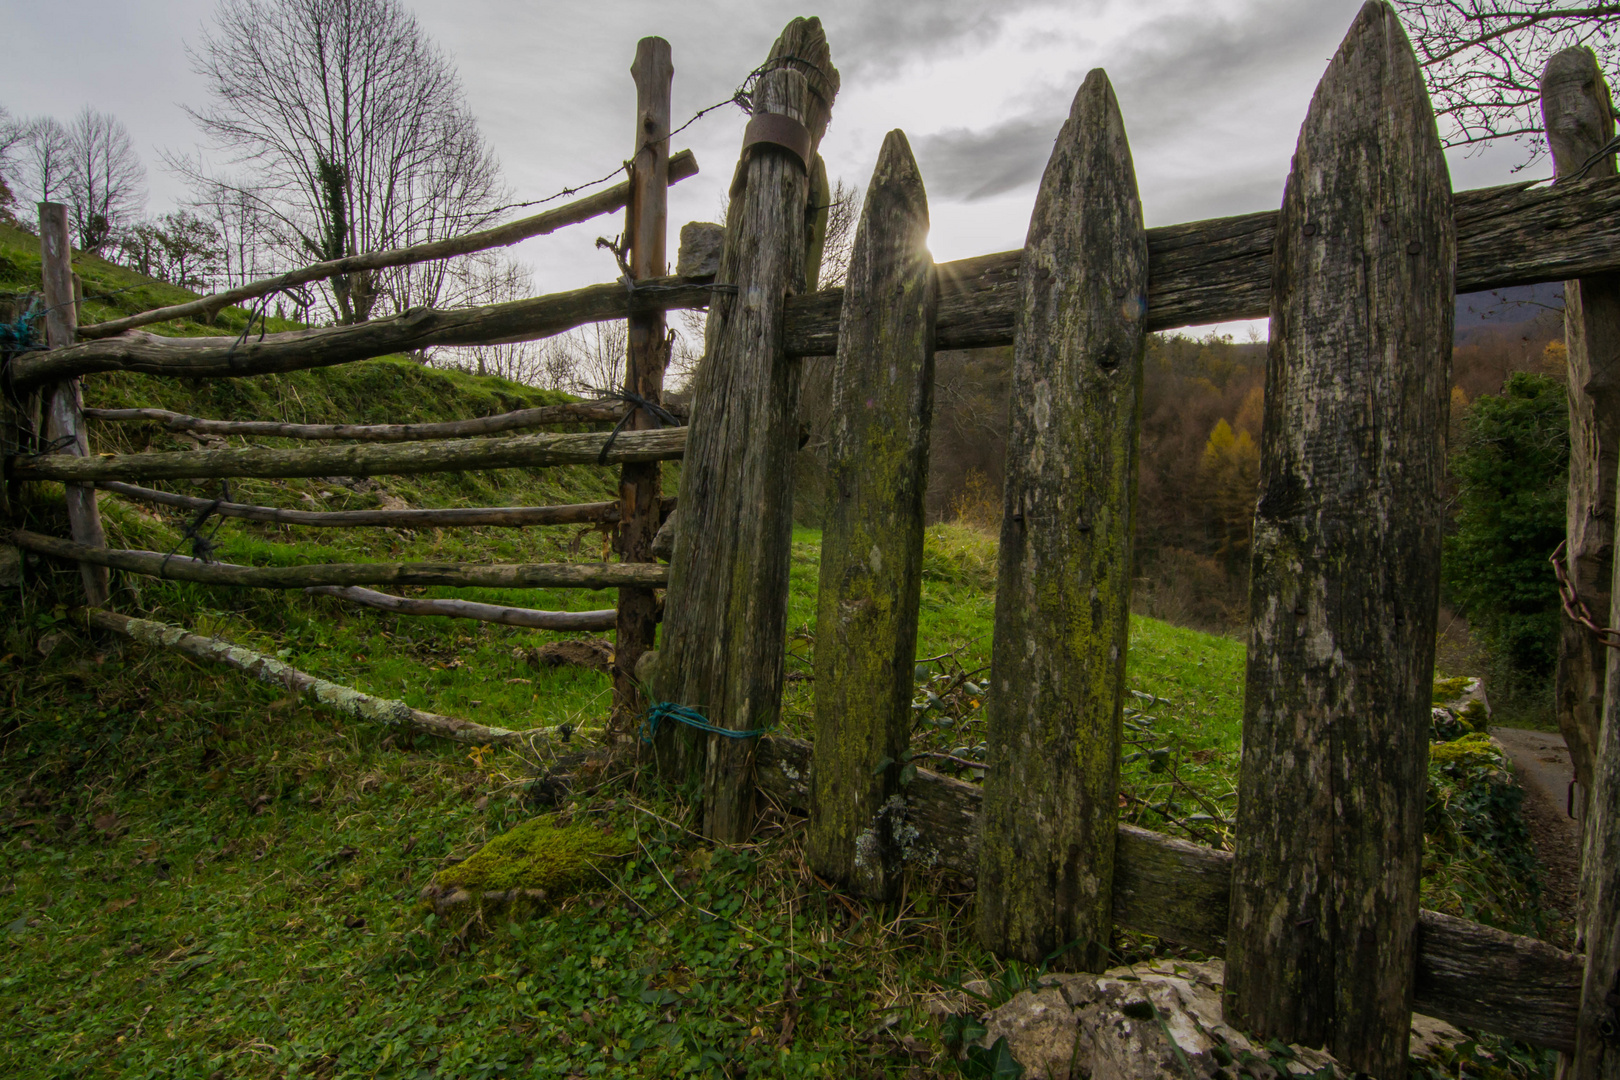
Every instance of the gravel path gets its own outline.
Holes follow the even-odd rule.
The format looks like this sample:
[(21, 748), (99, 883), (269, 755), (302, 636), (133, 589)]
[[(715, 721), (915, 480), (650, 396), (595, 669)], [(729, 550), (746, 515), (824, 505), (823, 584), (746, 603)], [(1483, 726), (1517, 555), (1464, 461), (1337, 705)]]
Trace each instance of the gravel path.
[(1567, 814), (1568, 790), (1573, 771), (1566, 744), (1559, 733), (1499, 727), (1492, 727), (1489, 733), (1505, 748), (1526, 795), (1525, 810), (1536, 851), (1545, 875), (1545, 904), (1570, 919), (1575, 912), (1580, 860), (1580, 832), (1578, 823)]

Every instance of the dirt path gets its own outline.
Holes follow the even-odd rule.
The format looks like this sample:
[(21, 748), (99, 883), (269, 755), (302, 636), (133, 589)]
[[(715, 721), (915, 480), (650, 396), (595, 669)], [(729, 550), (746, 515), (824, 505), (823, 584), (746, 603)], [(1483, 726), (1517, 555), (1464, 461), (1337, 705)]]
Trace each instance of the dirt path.
[(1545, 905), (1554, 908), (1568, 919), (1574, 916), (1578, 886), (1580, 851), (1579, 824), (1567, 814), (1568, 785), (1574, 773), (1563, 736), (1551, 732), (1495, 727), (1489, 732), (1505, 748), (1526, 795), (1524, 806), (1536, 852), (1545, 874)]

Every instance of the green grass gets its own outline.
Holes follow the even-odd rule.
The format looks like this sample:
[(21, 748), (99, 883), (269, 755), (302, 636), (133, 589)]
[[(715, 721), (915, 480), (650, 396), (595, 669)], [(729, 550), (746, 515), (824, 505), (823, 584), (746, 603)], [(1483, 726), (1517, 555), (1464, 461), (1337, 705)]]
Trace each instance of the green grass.
[[(982, 953), (973, 939), (969, 898), (923, 873), (910, 879), (899, 907), (875, 909), (828, 890), (804, 868), (798, 821), (768, 813), (753, 846), (714, 850), (688, 832), (694, 807), (681, 795), (614, 775), (584, 774), (556, 807), (540, 779), (585, 737), (556, 738), (531, 753), (458, 746), (341, 720), (240, 674), (75, 628), (61, 606), (76, 593), (76, 570), (44, 567), (8, 598), (0, 626), (0, 1074), (8, 1077), (893, 1076), (952, 1068), (928, 998), (983, 976), (1004, 996), (1030, 974)], [(525, 651), (555, 635), (448, 619), (398, 617), (306, 595), (143, 580), (126, 584), (116, 605), (280, 655), (303, 670), (422, 708), (507, 727), (599, 728), (608, 710), (609, 682), (598, 672), (528, 666)], [(1228, 842), (1241, 727), (1242, 643), (1133, 618), (1123, 817), (1211, 844)], [(321, 371), (194, 383), (118, 374), (87, 379), (88, 404), (155, 405), (204, 416), (358, 422), (454, 419), (557, 401), (547, 392), (386, 359)], [(982, 759), (996, 559), (994, 539), (960, 524), (927, 531), (913, 751)], [(440, 920), (418, 900), (424, 885), (498, 836), (545, 813), (560, 827), (609, 831), (622, 840), (581, 891), (518, 923), (493, 913)], [(572, 529), (311, 530), (226, 521), (215, 537), (218, 558), (261, 565), (337, 560), (549, 561), (602, 558), (601, 536)], [(370, 508), (389, 495), (418, 506), (567, 503), (613, 497), (613, 471), (579, 467), (354, 481), (350, 478), (233, 482), (236, 500), (325, 509)], [(1533, 897), (1479, 888), (1497, 856), (1493, 829), (1511, 827), (1511, 795), (1454, 770), (1437, 786), (1436, 835), (1463, 838), (1432, 862), (1424, 903), (1517, 927)], [(794, 532), (787, 672), (809, 673), (813, 661), (819, 533)], [(181, 551), (185, 515), (104, 498), (104, 519), (113, 544)], [(610, 607), (615, 596), (538, 590), (417, 590), (533, 607)], [(96, 425), (96, 450), (182, 449), (190, 443), (149, 425)], [(27, 524), (62, 533), (60, 496), (41, 484), (23, 491)], [(788, 682), (783, 729), (808, 735), (813, 683)], [(25, 243), (0, 228), (0, 285), (27, 278)], [(90, 290), (122, 287), (128, 272), (86, 262)], [(107, 307), (176, 300), (149, 283)], [(1154, 941), (1121, 937), (1123, 957), (1166, 951)], [(918, 759), (971, 779), (972, 764)], [(213, 496), (214, 485), (176, 482), (172, 489)]]

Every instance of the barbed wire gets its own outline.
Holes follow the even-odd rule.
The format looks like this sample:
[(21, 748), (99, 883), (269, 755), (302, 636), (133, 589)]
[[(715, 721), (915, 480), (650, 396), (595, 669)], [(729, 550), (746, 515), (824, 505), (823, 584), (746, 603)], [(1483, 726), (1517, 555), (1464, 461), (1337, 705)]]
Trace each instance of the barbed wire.
[[(491, 216), (511, 210), (543, 205), (600, 185), (622, 174), (627, 174), (633, 161), (640, 153), (674, 137), (711, 113), (734, 104), (750, 115), (754, 113), (753, 98), (754, 88), (759, 78), (770, 71), (795, 63), (810, 68), (826, 79), (830, 78), (829, 73), (817, 63), (806, 58), (791, 55), (772, 59), (750, 71), (729, 97), (701, 108), (666, 135), (643, 143), (631, 158), (597, 179), (566, 187), (546, 197), (501, 205), (488, 212)], [(819, 88), (812, 84), (811, 91), (824, 98)]]
[(1620, 650), (1620, 630), (1599, 626), (1584, 602), (1579, 596), (1565, 569), (1563, 557), (1567, 545), (1567, 541), (1560, 543), (1550, 558), (1556, 577), (1563, 610), (1567, 617), (1591, 633), (1605, 646)]

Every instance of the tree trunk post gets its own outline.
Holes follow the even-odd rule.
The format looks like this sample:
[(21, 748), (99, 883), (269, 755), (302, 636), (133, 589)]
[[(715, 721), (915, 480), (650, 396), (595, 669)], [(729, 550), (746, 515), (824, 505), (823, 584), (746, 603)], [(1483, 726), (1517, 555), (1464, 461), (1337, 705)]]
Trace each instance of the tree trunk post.
[[(1564, 282), (1570, 439), (1565, 570), (1579, 597), (1597, 617), (1609, 611), (1612, 549), (1615, 533), (1616, 458), (1620, 441), (1620, 275), (1609, 274)], [(1615, 126), (1609, 89), (1590, 48), (1572, 46), (1549, 59), (1541, 81), (1541, 108), (1557, 176), (1614, 174), (1614, 158), (1608, 155), (1586, 168), (1589, 158), (1614, 136)], [(1582, 799), (1591, 787), (1603, 705), (1608, 648), (1572, 619), (1562, 621), (1555, 685), (1558, 724), (1570, 751)]]
[[(1586, 956), (1574, 1055), (1560, 1060), (1559, 1076), (1574, 1080), (1620, 1080), (1620, 650), (1607, 650), (1605, 702), (1583, 832), (1579, 932)], [(1610, 626), (1620, 617), (1620, 604), (1610, 606)], [(1611, 581), (1612, 596), (1620, 599), (1620, 581)]]
[(1148, 267), (1145, 230), (1129, 146), (1114, 92), (1103, 70), (1095, 69), (1081, 85), (1043, 176), (1020, 265), (1004, 506), (992, 652), (988, 754), (978, 884), (978, 934), (986, 947), (1004, 956), (1071, 969), (1102, 971), (1110, 944), (1118, 775), (1134, 536)]
[(893, 831), (905, 815), (889, 801), (902, 792), (903, 759), (909, 744), (933, 387), (933, 337), (936, 294), (933, 260), (926, 246), (929, 225), (925, 189), (905, 135), (896, 129), (886, 136), (865, 200), (851, 256), (832, 383), (832, 421), (828, 452), (828, 494), (822, 544), (815, 658), (815, 741), (808, 851), (811, 868), (876, 900), (892, 897), (902, 867)]
[(1227, 1021), (1270, 1039), (1328, 1046), (1345, 1066), (1387, 1080), (1405, 1076), (1412, 999), (1438, 585), (1454, 298), (1455, 237), (1449, 176), (1421, 72), (1392, 9), (1375, 1), (1364, 5), (1317, 88), (1300, 135), (1276, 236), (1259, 500), (1255, 518), (1241, 771), (1225, 986)]
[[(683, 468), (663, 638), (654, 681), (658, 699), (702, 710), (709, 723), (729, 731), (758, 731), (773, 726), (779, 716), (785, 642), (794, 458), (797, 448), (798, 363), (785, 355), (784, 334), (788, 297), (803, 291), (810, 163), (828, 121), (839, 81), (818, 19), (794, 19), (776, 41), (752, 95), (754, 111), (732, 187), (724, 246), (707, 324), (704, 360), (695, 387), (693, 424)], [(753, 824), (752, 738), (712, 736), (700, 744), (693, 729), (671, 725), (662, 730), (658, 753), (666, 774), (690, 775), (702, 761), (705, 834), (719, 841), (741, 841)]]
[[(53, 350), (75, 344), (79, 299), (71, 264), (72, 253), (66, 205), (42, 201), (38, 204), (47, 344)], [(74, 377), (46, 389), (45, 445), (58, 447), (55, 452), (80, 457), (89, 457), (80, 381)], [(68, 482), (65, 486), (70, 531), (74, 541), (96, 547), (106, 547), (94, 484)], [(80, 567), (88, 605), (95, 607), (105, 606), (110, 598), (110, 577), (107, 568), (82, 562)]]
[[(666, 274), (667, 198), (672, 71), (671, 45), (660, 37), (641, 38), (631, 70), (638, 93), (635, 153), (631, 168), (631, 197), (627, 207), (626, 229), (631, 277), (638, 282)], [(613, 668), (613, 728), (629, 733), (644, 705), (634, 674), (637, 660), (655, 643), (658, 598), (651, 590), (621, 589), (619, 595)], [(660, 524), (661, 468), (657, 462), (626, 463), (621, 469), (619, 551), (623, 562), (654, 562), (651, 546)], [(660, 404), (668, 348), (665, 336), (665, 316), (663, 310), (634, 310), (628, 319), (628, 344), (624, 389), (651, 404)], [(647, 410), (633, 407), (627, 427), (633, 431), (656, 427), (660, 421)]]

